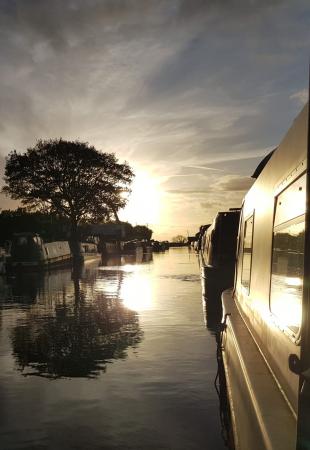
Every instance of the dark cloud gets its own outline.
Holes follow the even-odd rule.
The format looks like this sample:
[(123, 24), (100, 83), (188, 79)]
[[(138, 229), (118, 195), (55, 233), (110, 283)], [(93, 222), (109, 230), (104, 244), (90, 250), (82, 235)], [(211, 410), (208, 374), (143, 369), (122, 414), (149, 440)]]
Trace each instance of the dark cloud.
[(288, 3), (288, 1), (280, 0), (179, 0), (179, 16), (185, 19), (192, 16), (201, 15), (203, 11), (210, 13), (215, 11), (232, 13), (241, 15), (257, 14), (258, 11), (267, 8), (271, 8), (280, 4)]

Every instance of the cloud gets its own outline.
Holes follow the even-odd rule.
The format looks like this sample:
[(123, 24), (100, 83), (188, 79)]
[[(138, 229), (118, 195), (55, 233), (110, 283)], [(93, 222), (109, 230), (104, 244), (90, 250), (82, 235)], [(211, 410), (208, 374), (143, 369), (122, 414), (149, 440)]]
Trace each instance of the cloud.
[(214, 209), (218, 208), (219, 205), (216, 202), (212, 201), (208, 201), (204, 202), (201, 202), (200, 204), (202, 208), (207, 209)]
[[(126, 158), (135, 168), (144, 169), (158, 181), (163, 192), (168, 192), (158, 226), (166, 228), (177, 220), (180, 225), (186, 227), (187, 221), (198, 224), (206, 221), (206, 215), (216, 213), (215, 208), (238, 204), (247, 185), (244, 176), (251, 174), (262, 156), (277, 145), (299, 111), (307, 83), (310, 16), (308, 1), (226, 0), (127, 0), (71, 0), (67, 2), (40, 0), (2, 2), (0, 8), (1, 39), (0, 44), (0, 123), (1, 131), (0, 154), (4, 156), (12, 149), (24, 150), (39, 138), (59, 137), (85, 140), (105, 151), (114, 151), (121, 160)], [(211, 195), (215, 198), (214, 209), (207, 211), (200, 203), (213, 202)]]
[(260, 10), (273, 7), (278, 5), (287, 3), (287, 1), (279, 0), (215, 0), (181, 0), (179, 3), (179, 15), (185, 19), (194, 15), (200, 15), (204, 11), (208, 12), (209, 14), (215, 11), (223, 13), (232, 13), (238, 15), (253, 15), (257, 14)]
[(184, 196), (187, 195), (202, 195), (210, 192), (210, 190), (180, 190), (174, 189), (176, 190), (170, 189), (172, 190), (167, 190), (166, 193), (171, 194), (179, 194)]
[(226, 176), (221, 178), (216, 184), (215, 188), (224, 191), (229, 191), (227, 192), (236, 191), (246, 191), (251, 187), (255, 180), (249, 177), (241, 177), (232, 175), (228, 175)]
[(309, 95), (308, 90), (308, 89), (304, 88), (306, 89), (301, 89), (301, 90), (290, 95), (290, 99), (297, 100), (300, 106), (304, 106), (307, 103)]
[(196, 169), (200, 170), (200, 169), (204, 170), (217, 171), (221, 172), (224, 170), (222, 169), (211, 167), (206, 166), (202, 165), (201, 166), (199, 165), (188, 165), (187, 167), (191, 169)]

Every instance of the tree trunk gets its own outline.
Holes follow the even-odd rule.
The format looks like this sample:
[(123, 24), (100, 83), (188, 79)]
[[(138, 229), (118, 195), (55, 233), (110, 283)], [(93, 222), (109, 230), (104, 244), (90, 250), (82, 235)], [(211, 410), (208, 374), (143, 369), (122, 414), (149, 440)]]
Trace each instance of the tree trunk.
[(116, 223), (120, 223), (120, 222), (116, 209), (112, 208), (113, 213), (115, 217)]
[(81, 260), (82, 256), (81, 254), (78, 236), (78, 224), (76, 220), (75, 219), (71, 219), (71, 223), (70, 242), (70, 246), (73, 257), (73, 263), (75, 263)]

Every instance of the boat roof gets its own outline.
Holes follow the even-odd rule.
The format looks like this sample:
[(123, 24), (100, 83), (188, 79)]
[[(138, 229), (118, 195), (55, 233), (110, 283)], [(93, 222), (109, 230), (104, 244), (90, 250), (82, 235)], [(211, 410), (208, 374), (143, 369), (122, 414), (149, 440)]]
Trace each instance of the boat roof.
[(276, 146), (276, 148), (269, 152), (260, 162), (256, 168), (254, 172), (251, 176), (251, 177), (256, 179), (261, 173), (264, 168), (270, 159), (277, 148)]

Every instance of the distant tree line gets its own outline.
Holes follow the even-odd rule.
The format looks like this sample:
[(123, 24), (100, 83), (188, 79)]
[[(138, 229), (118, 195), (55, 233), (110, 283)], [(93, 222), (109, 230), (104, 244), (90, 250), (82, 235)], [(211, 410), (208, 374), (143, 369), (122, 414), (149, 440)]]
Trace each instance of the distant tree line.
[(188, 240), (189, 239), (182, 235), (178, 235), (174, 237), (173, 236), (172, 241), (174, 243), (186, 243)]
[(30, 232), (37, 233), (47, 242), (58, 240), (68, 240), (70, 231), (70, 224), (69, 220), (52, 213), (32, 212), (28, 212), (26, 208), (19, 208), (16, 210), (3, 210), (0, 214), (0, 240), (1, 246), (7, 240), (11, 240), (14, 233), (23, 232)]
[(151, 229), (146, 226), (142, 225), (138, 225), (134, 226), (128, 223), (125, 223), (128, 225), (128, 229), (126, 229), (126, 235), (128, 238), (128, 240), (136, 239), (141, 240), (150, 240), (152, 236), (153, 232)]
[[(11, 240), (14, 233), (23, 232), (31, 232), (39, 234), (45, 242), (49, 242), (59, 240), (68, 240), (70, 237), (70, 221), (68, 218), (60, 216), (54, 213), (30, 212), (25, 208), (19, 208), (16, 210), (4, 210), (0, 212), (0, 245), (3, 245), (6, 240)], [(152, 235), (152, 230), (145, 226), (139, 225), (133, 226), (129, 223), (125, 223), (126, 234), (125, 239), (128, 240), (136, 239), (140, 240), (145, 239), (150, 240)]]

